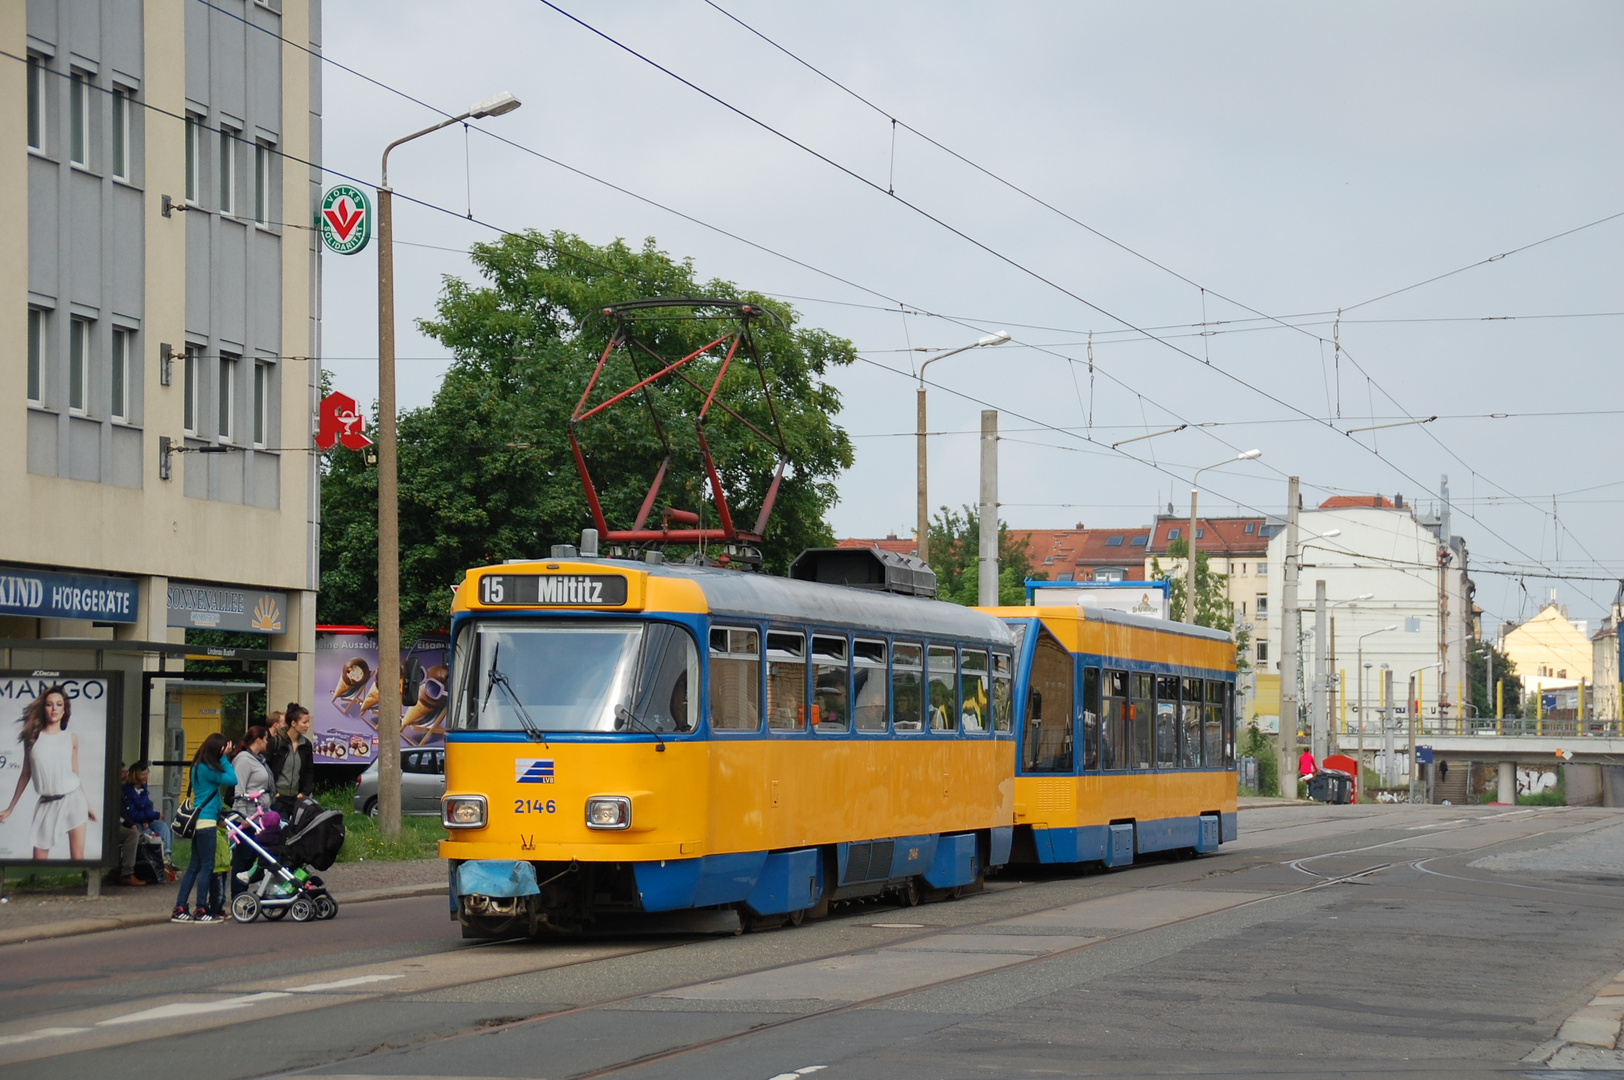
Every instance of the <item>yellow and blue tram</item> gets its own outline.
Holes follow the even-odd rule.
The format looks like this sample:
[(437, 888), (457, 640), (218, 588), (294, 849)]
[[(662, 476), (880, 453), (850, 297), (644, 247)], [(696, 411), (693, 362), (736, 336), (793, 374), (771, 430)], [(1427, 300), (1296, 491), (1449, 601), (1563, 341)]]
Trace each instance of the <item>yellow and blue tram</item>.
[(1137, 853), (1189, 849), (1202, 854), (1237, 836), (1234, 715), (1235, 649), (1227, 632), (1109, 610), (1065, 606), (988, 609), (1009, 623), (1019, 639), (1020, 749), (1015, 780), (1015, 860), (1048, 863), (1100, 862), (1112, 867), (1130, 864)]
[(470, 938), (576, 929), (620, 913), (732, 908), (746, 923), (798, 921), (840, 900), (892, 892), (912, 901), (956, 894), (1014, 858), (1045, 862), (1130, 863), (1135, 853), (1171, 848), (1210, 850), (1234, 835), (1233, 650), (1225, 634), (1133, 617), (1059, 608), (972, 609), (907, 595), (912, 569), (883, 565), (885, 553), (829, 552), (826, 560), (796, 560), (801, 581), (709, 567), (569, 556), (469, 571), (454, 597), (442, 854), (450, 863), (453, 910)]
[(443, 821), (459, 917), (468, 936), (574, 928), (613, 913), (732, 906), (749, 918), (799, 918), (837, 900), (895, 890), (910, 897), (971, 887), (1009, 856), (1014, 824), (1014, 635), (1003, 621), (973, 609), (889, 592), (695, 566), (574, 558), (489, 567), (468, 573), (453, 603), (451, 682)]

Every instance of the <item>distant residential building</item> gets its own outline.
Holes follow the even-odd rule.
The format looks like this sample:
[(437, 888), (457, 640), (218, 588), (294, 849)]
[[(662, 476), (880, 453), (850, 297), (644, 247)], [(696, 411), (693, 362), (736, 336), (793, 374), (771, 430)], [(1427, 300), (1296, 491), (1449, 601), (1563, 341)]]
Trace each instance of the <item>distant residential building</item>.
[(1594, 718), (1615, 720), (1624, 719), (1624, 688), (1621, 684), (1619, 641), (1619, 625), (1624, 619), (1624, 604), (1615, 601), (1610, 615), (1596, 633), (1592, 635), (1592, 666), (1594, 678)]
[[(1473, 632), (1472, 584), (1468, 575), (1468, 550), (1463, 538), (1449, 534), (1447, 514), (1423, 514), (1400, 498), (1373, 496), (1335, 496), (1299, 514), (1299, 581), (1297, 614), (1281, 611), (1286, 547), (1283, 527), (1270, 536), (1265, 601), (1270, 617), (1268, 658), (1258, 669), (1278, 676), (1284, 633), (1298, 633), (1300, 702), (1305, 718), (1311, 695), (1316, 645), (1313, 639), (1316, 581), (1325, 580), (1329, 614), (1325, 648), (1330, 675), (1346, 674), (1342, 690), (1350, 725), (1358, 714), (1360, 686), (1357, 651), (1364, 636), (1363, 659), (1370, 669), (1364, 686), (1369, 707), (1378, 706), (1383, 665), (1393, 671), (1395, 695), (1402, 704), (1418, 668), (1422, 717), (1429, 720), (1438, 716), (1441, 688), (1449, 718), (1462, 715), (1467, 694), (1467, 647)], [(1444, 603), (1440, 606), (1439, 549), (1446, 543), (1451, 558), (1444, 576)], [(1439, 660), (1439, 618), (1445, 618), (1446, 661), (1441, 681), (1437, 664)], [(1260, 726), (1271, 730), (1279, 714), (1264, 718), (1260, 713)], [(1333, 703), (1333, 720), (1341, 720), (1341, 701)], [(1354, 600), (1367, 592), (1371, 600)], [(1340, 529), (1335, 538), (1322, 535)]]
[(842, 548), (870, 548), (890, 551), (902, 554), (917, 555), (917, 542), (912, 538), (899, 538), (894, 532), (883, 539), (849, 538), (838, 540), (836, 546)]
[(1542, 694), (1558, 695), (1565, 706), (1571, 709), (1577, 705), (1577, 689), (1583, 681), (1587, 686), (1594, 683), (1595, 648), (1586, 622), (1576, 623), (1568, 618), (1566, 608), (1553, 600), (1543, 606), (1536, 615), (1520, 623), (1502, 625), (1499, 648), (1515, 664), (1525, 695)]
[(1075, 529), (1049, 530), (1008, 529), (1009, 537), (1026, 542), (1033, 571), (1053, 581), (1099, 582), (1103, 583), (1145, 580), (1145, 554), (1151, 531), (1145, 526), (1118, 528), (1086, 528), (1079, 522)]
[[(1232, 517), (1197, 517), (1195, 551), (1209, 555), (1209, 572), (1228, 576), (1227, 592), (1236, 630), (1250, 626), (1249, 663), (1262, 664), (1269, 660), (1269, 610), (1267, 602), (1268, 540), (1273, 531), (1281, 527), (1260, 516)], [(1169, 558), (1168, 551), (1173, 541), (1188, 541), (1189, 517), (1177, 515), (1170, 503), (1167, 515), (1158, 515), (1145, 552), (1144, 568), (1147, 579), (1153, 575), (1153, 564), (1159, 561), (1162, 571), (1180, 580), (1187, 570), (1185, 558)]]

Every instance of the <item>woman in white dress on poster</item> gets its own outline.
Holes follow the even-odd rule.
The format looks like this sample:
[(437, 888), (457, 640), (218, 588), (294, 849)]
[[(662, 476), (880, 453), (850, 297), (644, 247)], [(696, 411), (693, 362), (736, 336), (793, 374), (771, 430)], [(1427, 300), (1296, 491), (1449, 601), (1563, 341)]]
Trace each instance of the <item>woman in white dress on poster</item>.
[(2, 824), (16, 807), (31, 779), (38, 797), (32, 825), (33, 858), (37, 860), (48, 860), (51, 849), (59, 845), (65, 834), (71, 860), (83, 860), (89, 822), (96, 820), (79, 773), (78, 736), (67, 731), (72, 708), (61, 684), (50, 686), (28, 706), (21, 719), (22, 729), (19, 738), (24, 748), (24, 765), (10, 804), (0, 814)]

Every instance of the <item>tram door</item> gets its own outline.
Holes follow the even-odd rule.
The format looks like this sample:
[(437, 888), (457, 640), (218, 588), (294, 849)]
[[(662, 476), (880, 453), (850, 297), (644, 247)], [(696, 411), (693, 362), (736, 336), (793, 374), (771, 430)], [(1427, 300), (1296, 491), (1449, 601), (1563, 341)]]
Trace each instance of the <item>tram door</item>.
[(1034, 649), (1023, 728), (1022, 771), (1070, 774), (1074, 771), (1074, 735), (1073, 712), (1074, 672), (1073, 656), (1045, 631), (1040, 636)]

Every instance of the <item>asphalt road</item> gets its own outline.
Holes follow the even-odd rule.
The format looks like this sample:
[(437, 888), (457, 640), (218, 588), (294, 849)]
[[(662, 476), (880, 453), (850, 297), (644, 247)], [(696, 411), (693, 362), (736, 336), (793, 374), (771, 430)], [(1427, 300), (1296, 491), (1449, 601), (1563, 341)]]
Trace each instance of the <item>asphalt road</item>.
[(1372, 806), (1243, 810), (1240, 839), (1213, 856), (1158, 862), (1107, 875), (1003, 877), (972, 898), (912, 908), (867, 903), (806, 926), (734, 937), (652, 934), (543, 943), (463, 944), (441, 897), (386, 901), (345, 909), (332, 923), (146, 927), (0, 948), (0, 1073), (6, 1077), (231, 1078), (299, 1074), (324, 1077), (713, 1077), (739, 1080), (1039, 1076), (1556, 1076), (1521, 1060), (1624, 966), (1624, 813), (1602, 809)]

